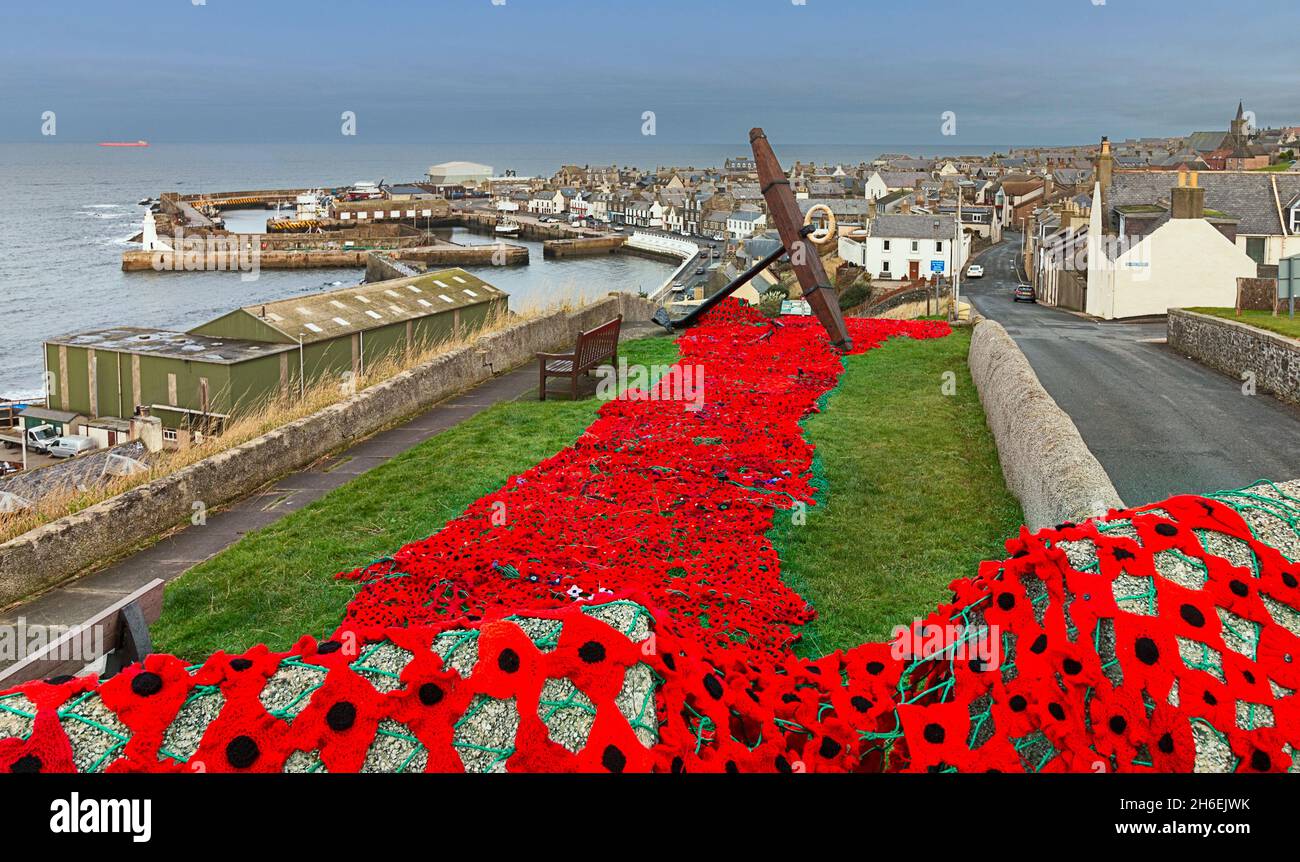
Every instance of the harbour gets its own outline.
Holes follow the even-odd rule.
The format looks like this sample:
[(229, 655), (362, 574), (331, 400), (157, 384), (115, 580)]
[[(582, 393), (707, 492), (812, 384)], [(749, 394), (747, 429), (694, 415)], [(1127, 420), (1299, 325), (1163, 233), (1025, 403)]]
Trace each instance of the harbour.
[[(325, 155), (312, 147), (228, 147), (214, 144), (158, 145), (137, 149), (100, 148), (94, 144), (0, 145), (0, 177), (17, 196), (41, 201), (40, 208), (0, 207), (0, 229), (8, 239), (0, 249), (0, 270), (6, 274), (0, 317), (0, 397), (28, 399), (43, 395), (41, 342), (68, 332), (121, 323), (184, 330), (234, 307), (316, 293), (362, 282), (366, 264), (351, 259), (308, 269), (278, 269), (263, 265), (254, 280), (237, 271), (123, 271), (123, 253), (135, 249), (145, 208), (140, 202), (157, 200), (161, 183), (190, 195), (212, 190), (277, 189), (295, 192), (320, 186), (320, 164), (343, 164), (343, 176), (408, 176), (428, 160), (424, 146), (371, 146), (354, 153)], [(558, 261), (544, 258), (543, 242), (564, 236), (567, 228), (533, 224), (507, 242), (527, 252), (528, 265), (494, 266), (489, 255), (460, 266), (509, 293), (511, 310), (524, 311), (592, 299), (613, 290), (652, 291), (678, 266), (672, 259), (619, 254)], [(487, 218), (472, 216), (457, 224), (432, 227), (431, 234), (441, 242), (468, 247), (492, 246), (497, 242)], [(226, 211), (229, 227), (250, 233), (273, 211), (263, 208)], [(293, 238), (268, 236), (268, 244), (289, 243)], [(454, 264), (430, 260), (432, 268)]]

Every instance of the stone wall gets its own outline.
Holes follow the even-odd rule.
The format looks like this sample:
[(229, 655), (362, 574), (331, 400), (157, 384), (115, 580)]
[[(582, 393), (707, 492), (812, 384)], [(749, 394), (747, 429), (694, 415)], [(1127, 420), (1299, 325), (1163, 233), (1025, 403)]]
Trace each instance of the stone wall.
[(1285, 401), (1300, 404), (1300, 341), (1239, 322), (1180, 309), (1170, 309), (1167, 320), (1168, 346), (1173, 350), (1239, 380), (1248, 372), (1253, 373), (1255, 386)]
[(242, 497), (277, 478), (503, 372), (532, 360), (536, 352), (571, 347), (578, 334), (622, 313), (625, 321), (648, 320), (658, 306), (635, 296), (619, 292), (570, 313), (562, 311), (511, 325), (369, 388), (348, 399), (233, 448), (0, 544), (0, 606), (27, 597), (113, 560), (190, 518), (194, 501), (203, 501), (209, 509)]
[(1066, 522), (1079, 522), (1124, 505), (1107, 474), (1085, 444), (1073, 422), (1044, 389), (1025, 356), (998, 322), (976, 317), (967, 361), (997, 447), (1006, 485), (1021, 503), (1027, 526), (1036, 530)]

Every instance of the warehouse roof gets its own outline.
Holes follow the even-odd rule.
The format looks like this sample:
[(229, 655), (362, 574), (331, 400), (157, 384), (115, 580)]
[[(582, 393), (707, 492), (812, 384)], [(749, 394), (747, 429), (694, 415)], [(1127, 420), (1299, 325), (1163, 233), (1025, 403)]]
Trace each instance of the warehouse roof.
[(292, 339), (312, 343), (506, 297), (506, 293), (461, 269), (454, 268), (405, 278), (389, 280), (244, 307), (243, 311)]
[(76, 333), (49, 339), (47, 343), (59, 345), (164, 357), (220, 364), (231, 364), (263, 356), (276, 354), (292, 348), (283, 344), (213, 337), (159, 329), (124, 326), (119, 326)]

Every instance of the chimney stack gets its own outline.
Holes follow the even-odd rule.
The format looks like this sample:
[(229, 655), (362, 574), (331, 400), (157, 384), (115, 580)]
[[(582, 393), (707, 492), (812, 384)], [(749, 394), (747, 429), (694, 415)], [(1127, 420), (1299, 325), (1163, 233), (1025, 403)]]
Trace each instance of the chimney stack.
[(1171, 196), (1171, 219), (1200, 219), (1204, 217), (1204, 189), (1198, 186), (1198, 175), (1194, 170), (1189, 174), (1183, 171), (1179, 171), (1178, 178), (1178, 186), (1172, 189)]
[(1103, 136), (1101, 140), (1101, 147), (1096, 166), (1096, 180), (1100, 187), (1101, 193), (1101, 207), (1103, 231), (1107, 234), (1113, 234), (1113, 227), (1110, 222), (1110, 203), (1114, 161), (1108, 136)]

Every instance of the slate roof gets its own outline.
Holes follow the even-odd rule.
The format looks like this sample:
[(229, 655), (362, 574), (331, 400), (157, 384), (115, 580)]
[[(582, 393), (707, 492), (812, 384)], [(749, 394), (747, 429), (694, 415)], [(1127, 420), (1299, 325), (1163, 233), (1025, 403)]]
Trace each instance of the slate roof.
[(1198, 152), (1211, 152), (1222, 148), (1229, 136), (1229, 131), (1199, 131), (1187, 136), (1187, 147)]
[[(869, 235), (873, 237), (917, 239), (947, 239), (955, 235), (954, 217), (949, 215), (913, 214), (886, 214), (879, 215), (869, 223)], [(938, 228), (934, 227), (937, 220)]]
[(881, 178), (888, 189), (908, 189), (915, 188), (916, 183), (932, 179), (928, 173), (917, 171), (879, 171)]
[[(1197, 174), (1198, 184), (1205, 189), (1205, 205), (1207, 209), (1222, 212), (1238, 220), (1238, 233), (1248, 235), (1280, 235), (1284, 233), (1278, 212), (1278, 200), (1284, 203), (1300, 193), (1300, 176), (1265, 172), (1203, 172)], [(1177, 186), (1177, 172), (1144, 171), (1140, 172), (1117, 172), (1114, 176), (1109, 200), (1112, 207), (1162, 203), (1169, 200), (1172, 188)], [(1277, 197), (1273, 196), (1273, 180), (1277, 181)]]

